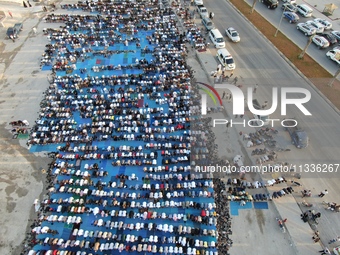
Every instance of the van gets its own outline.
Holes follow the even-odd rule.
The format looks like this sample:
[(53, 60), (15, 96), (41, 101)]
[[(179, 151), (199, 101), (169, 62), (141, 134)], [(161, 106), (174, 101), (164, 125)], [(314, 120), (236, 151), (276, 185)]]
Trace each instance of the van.
[(216, 29), (212, 29), (209, 33), (209, 37), (212, 42), (216, 48), (224, 48), (225, 46), (225, 42), (223, 37), (219, 30), (215, 28)]
[(311, 17), (313, 12), (313, 11), (308, 5), (304, 4), (299, 4), (298, 6), (297, 4), (297, 9), (298, 13), (299, 13), (304, 17)]
[(207, 30), (208, 31), (209, 31), (214, 28), (214, 25), (211, 19), (209, 18), (204, 17), (202, 20), (202, 23)]
[(227, 49), (223, 48), (218, 50), (216, 55), (218, 59), (222, 66), (226, 68), (228, 70), (234, 70), (236, 66), (232, 56), (228, 51)]

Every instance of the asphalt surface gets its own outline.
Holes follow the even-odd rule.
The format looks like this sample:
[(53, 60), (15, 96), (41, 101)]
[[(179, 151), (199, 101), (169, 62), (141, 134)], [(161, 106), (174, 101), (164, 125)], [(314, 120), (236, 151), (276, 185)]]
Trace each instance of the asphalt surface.
[[(280, 153), (279, 160), (295, 165), (298, 172), (302, 174), (302, 184), (313, 192), (313, 197), (307, 199), (314, 204), (313, 208), (323, 214), (318, 228), (322, 235), (321, 240), (325, 244), (335, 236), (340, 223), (336, 214), (325, 210), (322, 204), (322, 199), (337, 202), (339, 169), (336, 171), (331, 169), (332, 163), (339, 164), (339, 128), (339, 114), (328, 102), (323, 99), (310, 83), (295, 70), (289, 64), (255, 29), (237, 13), (231, 7), (228, 2), (221, 1), (207, 2), (205, 4), (209, 10), (215, 13), (214, 22), (217, 28), (221, 31), (229, 26), (234, 26), (239, 32), (241, 36), (241, 42), (237, 44), (227, 42), (226, 47), (232, 54), (237, 65), (234, 75), (241, 77), (239, 84), (243, 85), (242, 89), (259, 84), (256, 96), (262, 103), (266, 100), (270, 101), (272, 87), (300, 87), (308, 89), (311, 93), (311, 99), (306, 105), (312, 116), (304, 116), (299, 110), (288, 107), (288, 117), (294, 117), (299, 121), (299, 126), (306, 131), (310, 139), (310, 144), (307, 149), (297, 150), (291, 143), (289, 135), (282, 127), (277, 127), (279, 133), (276, 138), (282, 148), (290, 148), (291, 152)], [(288, 214), (291, 203), (301, 202), (301, 195), (296, 191), (295, 198), (280, 208)], [(307, 171), (315, 164), (324, 164), (329, 164), (325, 171), (321, 173)], [(215, 69), (214, 65), (218, 64), (215, 58), (209, 61), (203, 59), (202, 63), (211, 62), (210, 66), (205, 66), (208, 72)], [(329, 193), (325, 199), (318, 198), (317, 194), (324, 189), (328, 189)], [(299, 217), (300, 209), (295, 210), (291, 217)], [(274, 113), (270, 117), (284, 119), (279, 113)], [(299, 242), (299, 246), (309, 246), (308, 242)], [(301, 233), (297, 231), (294, 236), (301, 237)], [(211, 54), (215, 55), (215, 49), (210, 48)], [(248, 112), (246, 117), (252, 118), (252, 113)], [(244, 133), (247, 131), (240, 128), (236, 128)]]
[[(12, 11), (14, 18), (5, 20), (6, 27), (25, 20), (25, 28), (16, 44), (4, 39), (4, 28), (1, 34), (1, 89), (0, 97), (2, 122), (1, 143), (2, 152), (1, 159), (2, 164), (1, 171), (2, 178), (1, 187), (1, 227), (0, 254), (19, 254), (18, 247), (25, 236), (25, 227), (33, 210), (33, 201), (40, 196), (43, 190), (41, 170), (46, 168), (46, 158), (28, 153), (24, 140), (12, 139), (7, 123), (19, 119), (27, 119), (32, 124), (36, 119), (43, 90), (48, 86), (46, 73), (39, 70), (40, 55), (48, 39), (40, 33), (45, 26), (39, 19), (44, 15), (40, 11), (40, 6), (28, 10), (8, 2), (3, 5)], [(207, 10), (215, 12), (214, 24), (222, 31), (227, 26), (235, 26), (241, 35), (241, 42), (237, 44), (227, 43), (227, 48), (234, 55), (237, 67), (233, 75), (240, 77), (239, 82), (243, 90), (257, 83), (259, 87), (256, 96), (260, 101), (271, 100), (271, 87), (301, 87), (309, 89), (312, 94), (312, 99), (306, 106), (312, 113), (313, 117), (305, 117), (292, 107), (288, 107), (288, 115), (296, 117), (301, 125), (307, 132), (311, 140), (309, 148), (302, 150), (294, 149), (287, 134), (278, 126), (279, 134), (277, 139), (282, 147), (290, 147), (292, 152), (279, 153), (279, 160), (295, 164), (310, 163), (339, 163), (339, 116), (308, 82), (296, 72), (266, 40), (226, 2), (222, 1), (206, 1)], [(313, 244), (311, 237), (313, 231), (299, 219), (300, 210), (296, 203), (302, 200), (299, 196), (300, 190), (296, 188), (295, 196), (287, 196), (270, 205), (269, 210), (241, 210), (239, 216), (233, 218), (233, 235), (234, 245), (230, 254), (317, 254), (320, 244)], [(312, 189), (313, 197), (307, 200), (315, 204), (314, 208), (322, 213), (321, 221), (318, 227), (321, 234), (321, 240), (326, 243), (337, 235), (337, 230), (340, 226), (337, 214), (324, 210), (321, 202), (324, 200), (337, 202), (339, 189), (337, 183), (338, 174), (310, 174), (302, 173), (301, 181), (305, 187)], [(220, 158), (232, 159), (235, 155), (244, 155), (244, 163), (249, 165), (254, 158), (246, 156), (252, 150), (241, 148), (244, 143), (238, 133), (242, 131), (247, 133), (253, 130), (237, 128), (220, 128), (216, 130)], [(189, 63), (196, 71), (196, 81), (211, 82), (211, 78), (207, 73), (216, 69), (218, 63), (214, 57), (216, 50), (210, 47), (210, 51), (203, 56), (189, 58)], [(275, 220), (280, 215), (288, 218), (287, 233), (282, 234)], [(228, 113), (217, 113), (211, 116), (215, 118), (231, 117), (231, 103), (223, 102)], [(326, 187), (330, 193), (322, 199), (315, 195)], [(38, 35), (33, 37), (31, 29), (37, 25)], [(249, 179), (257, 179), (257, 175), (248, 175)], [(252, 118), (249, 110), (244, 118)], [(282, 118), (279, 114), (275, 113), (272, 118)], [(269, 174), (262, 177), (268, 179), (274, 176)], [(304, 39), (303, 34), (298, 35)]]
[[(340, 152), (338, 145), (340, 141), (339, 130), (339, 116), (332, 106), (320, 96), (318, 91), (296, 71), (289, 64), (265, 38), (264, 38), (226, 2), (217, 1), (219, 2), (209, 2), (206, 4), (209, 11), (215, 12), (214, 22), (217, 28), (221, 31), (228, 26), (236, 26), (241, 36), (241, 42), (236, 44), (227, 41), (226, 47), (232, 54), (235, 59), (236, 65), (236, 69), (233, 75), (241, 77), (239, 83), (243, 85), (243, 90), (256, 84), (260, 85), (254, 98), (258, 98), (260, 102), (269, 101), (269, 107), (271, 104), (272, 87), (278, 88), (287, 87), (291, 88), (296, 87), (304, 88), (310, 91), (311, 95), (311, 100), (305, 104), (306, 108), (312, 113), (312, 116), (306, 116), (294, 106), (287, 106), (287, 116), (282, 116), (280, 112), (281, 106), (277, 110), (270, 118), (280, 119), (289, 118), (296, 118), (301, 128), (305, 129), (310, 139), (310, 146), (303, 150), (295, 150), (290, 153), (286, 153), (286, 160), (294, 164), (315, 163), (334, 163), (338, 162), (338, 156)], [(281, 145), (283, 148), (287, 146), (292, 147), (288, 134), (281, 126), (276, 126), (284, 140)], [(218, 18), (222, 12), (225, 12), (223, 19)], [(335, 175), (330, 174), (329, 177), (337, 177), (336, 172)], [(213, 56), (216, 49), (211, 49)], [(295, 95), (297, 99), (300, 95)], [(318, 178), (322, 176), (314, 176)]]
[[(266, 5), (262, 4), (261, 2), (257, 2), (255, 9), (260, 14), (276, 27), (291, 40), (302, 49), (304, 49), (308, 41), (308, 37), (304, 35), (301, 31), (296, 29), (296, 24), (291, 24), (285, 19), (283, 19), (280, 26), (279, 25), (281, 17), (283, 10), (281, 9), (282, 1), (279, 2), (279, 7), (273, 10), (271, 9), (269, 10)], [(329, 72), (334, 75), (338, 69), (337, 64), (333, 61), (329, 60), (326, 56), (326, 52), (334, 47), (334, 46), (329, 47), (325, 49), (318, 49), (316, 45), (313, 42), (308, 48), (306, 52), (315, 60)], [(305, 18), (299, 15), (300, 18), (299, 23), (303, 23), (307, 21), (316, 18), (320, 18), (327, 19), (332, 22), (333, 26), (332, 30), (340, 30), (339, 22), (336, 20), (331, 20), (324, 15), (319, 10), (322, 4), (320, 2), (315, 5), (320, 7), (317, 10), (314, 6), (314, 1), (305, 1), (299, 0), (295, 3), (301, 4), (310, 2), (309, 6), (310, 6), (314, 9), (313, 13), (313, 17)], [(246, 2), (251, 6), (254, 0), (247, 0)], [(327, 2), (323, 3), (327, 5)]]

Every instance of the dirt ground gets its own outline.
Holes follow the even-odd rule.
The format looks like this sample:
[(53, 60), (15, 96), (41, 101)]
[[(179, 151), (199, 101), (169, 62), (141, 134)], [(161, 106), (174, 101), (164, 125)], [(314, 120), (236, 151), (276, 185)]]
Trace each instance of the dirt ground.
[[(45, 177), (42, 173), (50, 161), (45, 157), (44, 153), (36, 154), (30, 153), (26, 144), (27, 138), (14, 139), (9, 122), (26, 119), (31, 123), (30, 128), (38, 116), (39, 104), (43, 96), (42, 92), (47, 88), (48, 84), (45, 72), (39, 69), (40, 57), (44, 50), (44, 45), (48, 43), (47, 38), (40, 33), (35, 37), (31, 31), (34, 26), (38, 27), (40, 32), (44, 25), (41, 18), (45, 14), (32, 7), (28, 9), (10, 1), (1, 3), (1, 7), (13, 13), (13, 18), (6, 17), (1, 23), (6, 27), (0, 28), (0, 112), (1, 116), (0, 123), (0, 148), (1, 152), (0, 161), (0, 197), (0, 254), (8, 254), (19, 255), (22, 250), (22, 244), (31, 221), (36, 215), (34, 210), (33, 203), (36, 198), (41, 199)], [(15, 42), (5, 38), (7, 27), (19, 22), (24, 22), (24, 28)]]

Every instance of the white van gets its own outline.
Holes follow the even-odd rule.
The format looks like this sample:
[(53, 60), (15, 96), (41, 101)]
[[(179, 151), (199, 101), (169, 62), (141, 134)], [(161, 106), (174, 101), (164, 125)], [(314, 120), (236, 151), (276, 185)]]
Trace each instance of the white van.
[(209, 37), (212, 42), (216, 48), (224, 48), (225, 46), (225, 42), (223, 36), (218, 29), (214, 28), (216, 29), (212, 29), (209, 33)]
[(304, 4), (301, 4), (297, 5), (298, 14), (299, 13), (304, 17), (311, 17), (313, 12), (313, 9), (308, 6), (309, 5)]
[(223, 48), (218, 50), (216, 55), (218, 59), (222, 66), (226, 68), (228, 70), (234, 70), (236, 67), (235, 63), (232, 56), (227, 50), (228, 49)]

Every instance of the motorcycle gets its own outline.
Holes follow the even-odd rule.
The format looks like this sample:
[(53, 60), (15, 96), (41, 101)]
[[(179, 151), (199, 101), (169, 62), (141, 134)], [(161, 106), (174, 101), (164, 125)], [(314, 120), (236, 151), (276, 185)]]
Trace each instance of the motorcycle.
[(277, 142), (274, 140), (267, 140), (263, 143), (266, 145), (270, 147), (276, 147)]
[(282, 232), (283, 233), (285, 233), (285, 230), (284, 221), (283, 221), (278, 218), (276, 218), (277, 221)]
[(302, 203), (301, 201), (302, 206), (309, 207), (313, 207), (313, 204), (311, 203), (309, 203), (305, 201), (303, 201)]
[(252, 156), (255, 155), (263, 155), (267, 153), (267, 149), (265, 148), (261, 149), (257, 148), (253, 150), (251, 154)]
[(308, 190), (303, 190), (302, 192), (301, 190), (302, 196), (303, 197), (311, 197), (312, 195), (311, 191), (310, 190), (306, 191)]
[(323, 205), (327, 206), (324, 208), (327, 210), (328, 210), (336, 212), (340, 212), (340, 205), (336, 205), (338, 204), (334, 202), (327, 202), (323, 201)]

